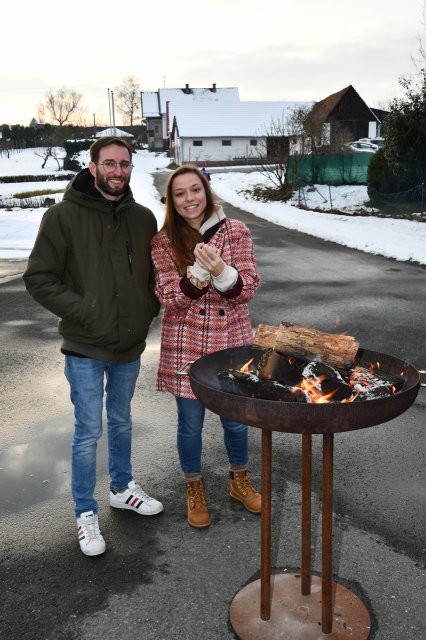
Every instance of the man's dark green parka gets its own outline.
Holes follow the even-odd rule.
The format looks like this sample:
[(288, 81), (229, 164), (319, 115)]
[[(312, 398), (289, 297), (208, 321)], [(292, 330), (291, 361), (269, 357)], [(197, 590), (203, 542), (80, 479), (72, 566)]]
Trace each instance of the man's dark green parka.
[(119, 202), (104, 199), (94, 185), (94, 180), (89, 170), (84, 168), (69, 184), (61, 202), (49, 208), (45, 213), (23, 277), (27, 290), (37, 302), (59, 317), (59, 331), (63, 338), (62, 347), (64, 351), (114, 363), (126, 363), (137, 359), (144, 350), (146, 337), (152, 320), (159, 312), (159, 304), (154, 294), (150, 254), (150, 242), (157, 229), (156, 219), (150, 210), (136, 203), (130, 189)]

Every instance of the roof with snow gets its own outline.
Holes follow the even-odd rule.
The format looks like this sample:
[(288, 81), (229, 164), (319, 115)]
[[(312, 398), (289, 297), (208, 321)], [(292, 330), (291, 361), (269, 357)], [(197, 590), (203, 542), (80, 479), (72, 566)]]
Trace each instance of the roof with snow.
[(250, 101), (238, 102), (191, 104), (171, 103), (171, 111), (174, 118), (171, 122), (175, 121), (180, 137), (254, 137), (264, 135), (271, 130), (271, 126), (278, 126), (281, 135), (291, 135), (292, 132), (289, 127), (289, 118), (298, 107), (311, 108), (314, 102)]
[(111, 127), (96, 133), (96, 138), (103, 137), (111, 136), (122, 137), (134, 137), (133, 135), (116, 127)]
[(159, 116), (166, 113), (167, 106), (167, 102), (176, 102), (180, 101), (186, 104), (198, 103), (202, 104), (206, 103), (235, 102), (240, 102), (239, 91), (237, 87), (217, 88), (214, 83), (210, 88), (191, 88), (188, 84), (183, 88), (160, 88), (157, 92), (147, 91), (142, 91), (142, 100), (144, 117), (152, 117)]
[(142, 95), (143, 117), (160, 117), (159, 106), (159, 95), (157, 91), (143, 91)]

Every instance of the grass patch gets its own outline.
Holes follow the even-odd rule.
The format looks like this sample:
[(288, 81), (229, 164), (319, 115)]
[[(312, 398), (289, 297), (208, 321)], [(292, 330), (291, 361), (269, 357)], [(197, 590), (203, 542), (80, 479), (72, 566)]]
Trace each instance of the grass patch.
[(59, 193), (63, 193), (66, 189), (59, 189), (55, 190), (49, 189), (44, 190), (30, 191), (25, 192), (21, 192), (13, 194), (13, 198), (20, 199), (26, 199), (35, 197), (39, 196), (50, 195)]

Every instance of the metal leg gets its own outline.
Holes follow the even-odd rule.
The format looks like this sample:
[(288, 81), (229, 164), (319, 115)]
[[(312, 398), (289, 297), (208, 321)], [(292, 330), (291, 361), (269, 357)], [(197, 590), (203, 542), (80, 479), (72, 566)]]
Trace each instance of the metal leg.
[(311, 496), (312, 474), (312, 434), (303, 434), (302, 437), (302, 542), (301, 565), (302, 574), (301, 591), (302, 595), (309, 595), (311, 592)]
[(261, 523), (261, 598), (260, 607), (262, 620), (269, 620), (271, 615), (271, 472), (272, 450), (272, 432), (262, 428), (262, 486), (261, 490), (262, 500)]
[[(310, 538), (311, 500), (311, 437), (303, 438), (302, 503), (302, 572), (274, 575), (273, 588), (271, 581), (271, 479), (272, 431), (262, 429), (262, 503), (261, 526), (261, 578), (246, 585), (235, 595), (230, 608), (230, 622), (239, 640), (318, 640), (326, 636), (336, 640), (368, 640), (371, 624), (367, 609), (355, 594), (338, 583), (332, 583), (332, 525), (333, 503), (333, 434), (323, 435), (322, 565), (322, 576), (311, 575)], [(334, 609), (338, 614), (333, 628)], [(302, 588), (308, 589), (308, 593), (303, 593)]]
[(333, 507), (333, 454), (334, 434), (323, 434), (323, 454), (322, 485), (322, 629), (323, 633), (331, 633), (332, 629), (332, 613), (333, 609), (332, 594), (332, 529)]

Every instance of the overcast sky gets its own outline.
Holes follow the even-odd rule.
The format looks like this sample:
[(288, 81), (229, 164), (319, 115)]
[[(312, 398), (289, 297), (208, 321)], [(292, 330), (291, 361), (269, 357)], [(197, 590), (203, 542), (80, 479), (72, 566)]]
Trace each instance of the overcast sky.
[[(109, 0), (74, 0), (68, 3), (46, 0), (31, 3), (27, 0), (6, 0), (2, 7), (2, 32), (0, 42), (0, 123), (28, 125), (47, 91), (65, 87), (83, 94), (82, 102), (89, 125), (95, 118), (98, 125), (109, 124), (108, 89), (116, 89), (128, 75), (136, 77), (144, 91), (184, 86), (206, 87), (214, 83), (219, 87), (238, 87), (241, 100), (319, 100), (351, 84), (370, 106), (380, 106), (401, 94), (398, 78), (415, 72), (412, 58), (418, 57), (420, 36), (426, 40), (426, 29), (423, 23), (423, 0), (358, 0), (348, 3), (338, 0), (167, 0), (155, 2), (132, 0), (121, 3)], [(116, 113), (116, 125), (121, 124), (121, 116)]]

